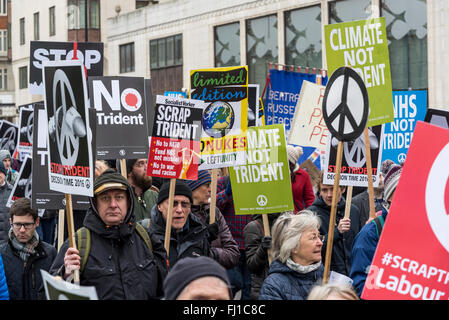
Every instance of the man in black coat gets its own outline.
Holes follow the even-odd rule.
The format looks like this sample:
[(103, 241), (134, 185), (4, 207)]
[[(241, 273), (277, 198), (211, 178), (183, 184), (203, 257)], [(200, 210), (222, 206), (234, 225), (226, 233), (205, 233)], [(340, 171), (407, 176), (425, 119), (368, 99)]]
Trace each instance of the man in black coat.
[[(354, 239), (360, 230), (360, 214), (358, 208), (351, 204), (349, 219), (344, 217), (346, 204), (345, 199), (341, 196), (345, 191), (345, 187), (340, 186), (336, 194), (337, 198), (336, 204), (337, 204), (335, 227), (331, 259), (330, 270), (337, 272), (344, 275), (348, 276), (351, 268), (350, 259), (350, 254)], [(329, 185), (323, 184), (323, 172), (321, 172), (319, 182), (316, 187), (319, 195), (312, 205), (306, 209), (317, 213), (321, 221), (320, 234), (325, 236), (323, 243), (322, 252), (323, 263), (324, 263), (326, 254), (328, 237), (330, 216), (333, 193), (333, 185)]]
[[(80, 284), (86, 286), (95, 286), (99, 300), (140, 300), (160, 298), (164, 295), (161, 287), (167, 271), (165, 248), (147, 232), (151, 242), (151, 249), (138, 229), (133, 212), (133, 199), (131, 186), (123, 176), (113, 170), (108, 169), (95, 180), (94, 187), (94, 196), (91, 200), (91, 207), (88, 211), (84, 220), (84, 227), (90, 230), (90, 249), (88, 258), (83, 269), (80, 273)], [(80, 251), (74, 248), (69, 248), (67, 239), (60, 250), (50, 271), (54, 275), (58, 275), (66, 279), (72, 275), (75, 269), (80, 269), (81, 262)]]
[(56, 256), (56, 248), (40, 240), (36, 231), (39, 221), (37, 210), (31, 208), (30, 200), (26, 198), (19, 198), (11, 205), (10, 212), (10, 218), (11, 228), (9, 232), (9, 240), (0, 247), (1, 256), (2, 254), (7, 283), (11, 300), (36, 300), (45, 298), (44, 288), (40, 269), (48, 271), (52, 263)]

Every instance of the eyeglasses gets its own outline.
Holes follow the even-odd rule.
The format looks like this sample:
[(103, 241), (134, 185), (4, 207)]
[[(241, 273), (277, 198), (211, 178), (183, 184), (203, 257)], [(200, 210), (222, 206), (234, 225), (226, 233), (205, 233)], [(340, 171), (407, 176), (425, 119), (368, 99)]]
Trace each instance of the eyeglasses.
[(30, 222), (26, 223), (13, 223), (11, 224), (14, 229), (19, 230), (20, 230), (22, 226), (27, 230), (31, 229), (33, 227), (35, 223), (33, 222)]
[(191, 207), (191, 203), (190, 202), (182, 201), (176, 201), (176, 199), (173, 203), (173, 207), (175, 208), (178, 207), (179, 204), (181, 204), (181, 207), (184, 208), (189, 208)]
[(316, 242), (318, 238), (321, 242), (324, 242), (324, 237), (326, 236), (322, 235), (318, 234), (320, 235), (315, 235), (311, 238), (309, 239), (312, 241)]

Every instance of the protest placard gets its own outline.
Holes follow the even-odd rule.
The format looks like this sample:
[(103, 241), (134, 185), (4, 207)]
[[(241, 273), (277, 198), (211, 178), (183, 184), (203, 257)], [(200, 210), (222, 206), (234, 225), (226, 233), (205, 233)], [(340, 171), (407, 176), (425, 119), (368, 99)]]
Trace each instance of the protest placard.
[(129, 159), (146, 158), (148, 155), (148, 119), (145, 89), (145, 82), (144, 78), (136, 77), (89, 77), (88, 82), (91, 107), (97, 110), (96, 123), (97, 129), (96, 144), (96, 159)]
[(19, 130), (17, 148), (18, 152), (24, 153), (31, 154), (32, 150), (33, 136), (33, 107), (32, 105), (29, 107), (19, 108)]
[(150, 141), (150, 148), (148, 162), (147, 174), (154, 177), (196, 180), (198, 176), (198, 170), (201, 142), (202, 128), (201, 124), (204, 106), (204, 102), (199, 100), (176, 98), (158, 95), (156, 99), (155, 114), (155, 118), (152, 135)]
[(32, 158), (29, 156), (27, 156), (22, 164), (20, 168), (19, 175), (16, 180), (7, 201), (6, 206), (10, 208), (12, 204), (16, 199), (24, 197), (30, 199), (32, 194), (32, 176), (31, 172), (32, 168)]
[(54, 277), (44, 270), (42, 269), (40, 270), (42, 277), (47, 301), (48, 300), (98, 300), (96, 289), (94, 286), (81, 286), (65, 281), (61, 278)]
[(267, 126), (249, 127), (247, 131), (247, 138), (248, 148), (246, 153), (247, 161), (247, 165), (230, 167), (229, 169), (235, 209), (236, 214), (262, 214), (288, 211), (294, 209), (289, 167), (286, 150), (284, 127), (281, 123)]
[(247, 127), (248, 83), (248, 75), (247, 66), (241, 66), (237, 67), (219, 68), (193, 70), (190, 73), (190, 98), (197, 100), (201, 100), (207, 103), (203, 113), (202, 123), (201, 156), (199, 170), (228, 167), (234, 165), (240, 165), (245, 163), (246, 136), (245, 131)]
[(77, 51), (74, 52), (74, 43), (70, 42), (30, 41), (30, 47), (29, 88), (30, 94), (37, 95), (43, 95), (44, 93), (42, 79), (42, 73), (43, 63), (46, 61), (52, 61), (71, 60), (75, 57), (80, 59), (84, 64), (86, 68), (88, 76), (103, 76), (103, 66), (104, 62), (103, 55), (104, 46), (103, 43), (89, 42), (82, 42), (76, 43)]
[(382, 157), (382, 164), (384, 160), (389, 159), (399, 164), (405, 162), (407, 152), (410, 145), (417, 120), (423, 121), (425, 117), (427, 109), (427, 90), (419, 90), (417, 91), (393, 91), (394, 111), (394, 121), (385, 124)]
[(261, 120), (261, 115), (259, 112), (260, 109), (259, 104), (259, 85), (257, 84), (249, 84), (248, 87), (248, 104), (247, 121), (247, 125), (248, 127), (253, 126), (257, 126), (262, 125)]
[(348, 66), (353, 68), (360, 76), (363, 80), (367, 89), (369, 97), (369, 105), (370, 109), (367, 126), (370, 127), (393, 121), (394, 116), (389, 56), (385, 18), (378, 18), (325, 25), (325, 40), (327, 67), (330, 75), (339, 67)]
[(447, 205), (449, 201), (448, 185), (449, 173), (449, 130), (418, 121), (402, 172), (396, 189), (366, 281), (362, 295), (362, 299), (391, 300), (396, 299), (419, 300), (449, 300), (449, 217), (447, 213)]
[(293, 144), (301, 146), (313, 147), (323, 151), (326, 149), (327, 139), (329, 131), (324, 121), (322, 111), (322, 104), (325, 90), (325, 86), (318, 85), (308, 81), (304, 81), (300, 93), (293, 118), (292, 125), (288, 138), (288, 144)]
[[(343, 142), (343, 153), (340, 177), (340, 185), (345, 186), (368, 187), (367, 166), (367, 161), (364, 135), (362, 133), (358, 138), (351, 142)], [(377, 187), (379, 183), (379, 171), (381, 167), (383, 137), (384, 125), (380, 125), (368, 129), (369, 131), (369, 142), (371, 157), (371, 165), (373, 186)], [(324, 158), (324, 172), (323, 183), (333, 185), (335, 176), (337, 152), (337, 145), (338, 141), (329, 134), (329, 139), (327, 144), (326, 155)]]
[(49, 189), (67, 194), (75, 194), (89, 196), (93, 196), (93, 178), (92, 133), (89, 127), (89, 117), (87, 91), (84, 67), (80, 61), (45, 61), (43, 65), (44, 98), (48, 124), (47, 143), (49, 153), (48, 160)]
[(444, 128), (449, 129), (449, 111), (432, 108), (428, 109), (424, 121)]
[[(41, 209), (56, 210), (65, 208), (65, 199), (64, 194), (49, 189), (48, 168), (48, 155), (47, 138), (48, 128), (47, 117), (43, 102), (34, 104), (34, 128), (32, 157), (34, 161), (32, 161), (32, 185), (37, 187), (32, 188), (32, 195), (31, 199), (32, 203), (32, 208)], [(90, 204), (89, 198), (85, 196), (74, 195), (72, 198), (73, 204), (73, 208), (76, 210), (85, 210), (89, 208)], [(95, 121), (95, 118), (90, 118), (92, 128), (92, 120)]]
[(12, 123), (6, 120), (1, 120), (0, 125), (0, 150), (7, 150), (9, 151), (11, 155), (13, 155), (16, 149), (17, 144), (18, 140), (19, 130), (18, 125)]

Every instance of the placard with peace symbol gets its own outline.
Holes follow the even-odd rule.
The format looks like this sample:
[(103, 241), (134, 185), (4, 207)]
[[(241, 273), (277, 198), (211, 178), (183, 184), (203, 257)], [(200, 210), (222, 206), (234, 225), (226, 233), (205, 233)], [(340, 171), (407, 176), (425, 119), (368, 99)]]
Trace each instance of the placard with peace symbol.
[(361, 77), (352, 69), (348, 67), (339, 67), (332, 75), (326, 87), (322, 105), (323, 111), (323, 118), (329, 130), (335, 138), (341, 141), (351, 141), (361, 135), (366, 125), (369, 112), (369, 103), (367, 90)]

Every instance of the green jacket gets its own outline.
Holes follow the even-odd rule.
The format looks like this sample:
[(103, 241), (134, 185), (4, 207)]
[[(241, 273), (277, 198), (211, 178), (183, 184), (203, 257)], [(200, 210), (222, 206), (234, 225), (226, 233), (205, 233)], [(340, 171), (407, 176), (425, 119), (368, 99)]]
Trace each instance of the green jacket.
[(155, 191), (149, 189), (144, 192), (142, 197), (138, 197), (134, 191), (133, 193), (135, 206), (134, 207), (134, 212), (136, 219), (136, 221), (140, 221), (147, 218), (150, 218), (150, 214), (152, 207), (156, 204), (158, 195)]

